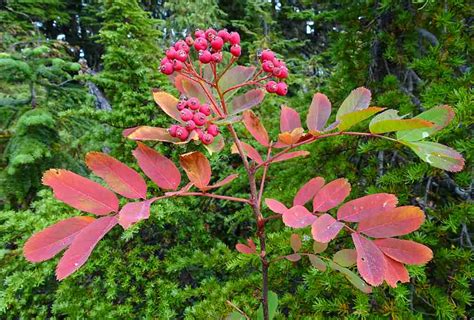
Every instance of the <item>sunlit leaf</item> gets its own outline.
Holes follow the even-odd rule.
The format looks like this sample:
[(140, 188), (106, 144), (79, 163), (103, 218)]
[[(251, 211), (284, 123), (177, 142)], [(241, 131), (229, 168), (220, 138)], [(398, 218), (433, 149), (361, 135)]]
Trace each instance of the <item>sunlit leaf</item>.
[(264, 92), (259, 89), (252, 89), (244, 94), (234, 97), (231, 103), (231, 107), (230, 114), (233, 115), (242, 112), (260, 104), (263, 100), (265, 96)]
[(293, 201), (293, 205), (304, 205), (311, 200), (320, 189), (321, 189), (325, 182), (324, 178), (320, 177), (317, 177), (310, 180), (300, 188), (295, 196)]
[(406, 283), (410, 281), (409, 275), (407, 270), (403, 264), (392, 259), (384, 255), (385, 263), (385, 268), (384, 279), (388, 285), (394, 288), (397, 287), (397, 282)]
[(283, 132), (290, 132), (297, 128), (302, 128), (300, 117), (299, 113), (295, 110), (287, 106), (283, 105), (281, 108), (280, 123), (280, 131)]
[(336, 117), (337, 120), (340, 120), (341, 116), (345, 114), (353, 112), (358, 110), (362, 110), (368, 108), (370, 103), (371, 97), (371, 92), (367, 89), (363, 87), (359, 87), (351, 92), (347, 98), (343, 102), (337, 112)]
[(328, 120), (330, 116), (331, 112), (331, 103), (326, 95), (320, 93), (316, 93), (313, 97), (308, 113), (306, 122), (309, 130), (314, 131), (322, 131)]
[(338, 128), (341, 131), (345, 131), (355, 125), (369, 118), (373, 115), (383, 110), (384, 110), (384, 108), (376, 107), (368, 107), (368, 108), (361, 110), (359, 110), (341, 115), (339, 119), (339, 123)]
[(189, 152), (191, 153), (184, 154), (180, 156), (180, 163), (182, 167), (185, 171), (190, 181), (198, 188), (204, 191), (209, 184), (211, 176), (211, 169), (210, 164), (208, 160), (202, 153), (198, 152)]
[(163, 111), (168, 115), (174, 119), (179, 122), (183, 122), (180, 116), (180, 112), (176, 107), (179, 101), (178, 99), (171, 95), (166, 92), (158, 90), (159, 89), (154, 89), (152, 93), (153, 93), (153, 96), (154, 100)]
[(338, 264), (344, 267), (350, 267), (356, 264), (357, 260), (357, 254), (356, 250), (352, 249), (343, 249), (336, 252), (333, 257), (333, 261)]
[(416, 265), (421, 265), (425, 264), (433, 258), (433, 253), (431, 249), (419, 243), (412, 241), (408, 240), (404, 240), (392, 238), (385, 239), (374, 240), (374, 242), (384, 254), (397, 261), (405, 264)]
[(414, 231), (418, 229), (424, 221), (424, 213), (420, 208), (413, 206), (404, 206), (395, 208), (388, 211), (375, 213), (368, 216), (364, 219), (360, 220), (357, 230), (371, 237), (378, 238), (383, 238), (404, 235)]
[(150, 205), (157, 199), (153, 198), (148, 200), (137, 202), (131, 202), (124, 205), (119, 212), (118, 217), (118, 222), (124, 229), (128, 229), (132, 225), (139, 221), (149, 218), (150, 212)]
[(373, 214), (380, 212), (389, 210), (395, 208), (398, 202), (398, 198), (393, 194), (381, 193), (369, 195), (349, 201), (344, 204), (338, 209), (337, 214), (337, 219), (350, 222), (358, 222), (363, 219), (368, 217)]
[(80, 231), (95, 220), (93, 217), (81, 216), (77, 216), (60, 221), (32, 235), (25, 244), (23, 249), (23, 253), (26, 259), (31, 262), (39, 262), (47, 260), (53, 257), (65, 248), (69, 246)]
[(176, 190), (181, 182), (181, 175), (175, 164), (170, 160), (155, 150), (139, 142), (137, 148), (132, 152), (134, 157), (137, 159), (138, 164), (145, 174), (158, 186), (163, 189), (172, 190)]
[(317, 217), (312, 214), (303, 206), (298, 205), (286, 210), (283, 214), (283, 223), (287, 226), (294, 228), (301, 228), (306, 227), (312, 224), (317, 218)]
[(89, 152), (86, 156), (86, 164), (96, 175), (102, 178), (113, 191), (125, 197), (133, 199), (142, 198), (142, 199), (146, 198), (147, 187), (145, 181), (137, 172), (118, 160), (106, 154), (99, 152)]
[(97, 219), (85, 227), (77, 234), (69, 248), (65, 251), (56, 268), (56, 276), (58, 280), (62, 280), (73, 273), (85, 263), (97, 244), (118, 222), (117, 218), (114, 216), (105, 216)]
[(347, 179), (341, 178), (332, 181), (324, 186), (318, 191), (313, 199), (313, 212), (324, 212), (329, 210), (335, 207), (344, 201), (345, 198), (349, 195), (351, 188), (350, 184), (348, 183)]
[(49, 186), (53, 189), (55, 197), (74, 208), (98, 215), (105, 215), (111, 212), (117, 212), (119, 207), (119, 203), (118, 199), (114, 193), (95, 182), (67, 170), (61, 169), (50, 169), (43, 174), (42, 180), (43, 184)]
[(302, 243), (300, 235), (296, 234), (292, 234), (290, 238), (290, 244), (292, 248), (295, 253), (299, 251), (301, 249)]
[(365, 281), (370, 284), (376, 286), (382, 284), (384, 278), (385, 266), (385, 260), (383, 254), (374, 243), (370, 240), (361, 236), (357, 233), (352, 233), (352, 239), (354, 243), (357, 253), (357, 267), (359, 272)]
[(278, 201), (274, 199), (267, 198), (266, 200), (265, 198), (265, 202), (269, 209), (274, 212), (280, 214), (282, 214), (288, 210), (288, 209), (285, 205)]
[(365, 293), (371, 293), (372, 291), (372, 287), (370, 286), (361, 279), (357, 274), (353, 272), (349, 269), (341, 266), (336, 263), (329, 261), (328, 264), (331, 269), (341, 272), (356, 288)]
[[(261, 156), (255, 148), (246, 143), (241, 141), (241, 145), (244, 152), (247, 156), (249, 158), (253, 160), (258, 164), (262, 164), (264, 162)], [(231, 147), (231, 153), (235, 154), (239, 153), (238, 149), (236, 144), (234, 143)]]
[(126, 129), (122, 132), (123, 136), (129, 139), (137, 141), (158, 141), (176, 143), (180, 142), (181, 140), (175, 137), (171, 137), (167, 129), (163, 128), (154, 127), (148, 126), (140, 126)]
[(269, 140), (268, 133), (259, 119), (252, 111), (248, 110), (243, 112), (243, 122), (246, 128), (257, 141), (264, 146), (269, 146)]
[(462, 170), (465, 162), (463, 157), (460, 153), (455, 150), (444, 145), (438, 143), (425, 141), (419, 142), (405, 142), (405, 144), (413, 150), (418, 156), (422, 160), (426, 162), (432, 166), (438, 168), (448, 171), (453, 172), (457, 172)]
[(314, 240), (319, 242), (326, 243), (330, 241), (335, 238), (340, 231), (344, 227), (344, 223), (339, 222), (328, 214), (323, 214), (314, 221), (312, 225), (312, 235)]

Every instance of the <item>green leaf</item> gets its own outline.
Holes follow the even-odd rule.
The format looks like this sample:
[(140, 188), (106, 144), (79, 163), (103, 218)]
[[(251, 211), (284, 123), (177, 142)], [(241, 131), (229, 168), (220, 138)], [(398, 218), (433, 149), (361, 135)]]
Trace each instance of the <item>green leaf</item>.
[(312, 254), (307, 254), (311, 264), (317, 269), (323, 272), (325, 272), (327, 268), (326, 264), (321, 258), (316, 255)]
[[(272, 291), (268, 291), (268, 299), (269, 319), (273, 319), (276, 313), (278, 305), (278, 297), (276, 293)], [(257, 318), (258, 320), (262, 320), (264, 319), (263, 314), (263, 307), (261, 303), (260, 306), (258, 310), (257, 311)]]
[(333, 259), (334, 262), (344, 267), (350, 267), (356, 264), (357, 259), (357, 255), (356, 250), (352, 249), (342, 249), (334, 254)]
[(238, 312), (235, 311), (233, 312), (228, 315), (227, 314), (226, 320), (244, 320), (246, 319), (243, 315)]
[(421, 128), (428, 128), (434, 125), (433, 123), (422, 119), (389, 119), (377, 121), (376, 122), (374, 117), (369, 126), (371, 133), (377, 134), (398, 131), (414, 129)]
[(207, 145), (203, 144), (211, 156), (213, 153), (217, 153), (219, 152), (224, 148), (225, 144), (224, 139), (222, 134), (220, 134), (215, 137), (213, 142), (211, 144)]
[(345, 114), (364, 109), (368, 108), (370, 103), (371, 97), (371, 91), (363, 87), (359, 87), (351, 92), (347, 98), (343, 102), (337, 112), (336, 117), (337, 120), (340, 120), (341, 116)]
[(363, 121), (369, 118), (373, 115), (383, 110), (384, 110), (384, 108), (376, 107), (369, 107), (369, 108), (362, 110), (355, 111), (350, 113), (343, 114), (339, 119), (339, 123), (338, 128), (341, 131), (345, 131), (358, 123)]
[(336, 263), (329, 261), (329, 267), (334, 270), (341, 272), (356, 288), (365, 293), (371, 293), (372, 291), (372, 287), (363, 281), (359, 276), (349, 269), (341, 266)]
[(438, 168), (452, 172), (457, 172), (462, 170), (464, 166), (464, 159), (462, 155), (455, 150), (444, 145), (438, 143), (425, 141), (421, 142), (407, 142), (399, 141), (412, 149), (422, 160), (428, 163), (432, 166)]
[(397, 133), (397, 139), (407, 141), (417, 141), (425, 138), (432, 135), (447, 126), (451, 122), (455, 115), (454, 111), (450, 106), (446, 105), (442, 105), (430, 109), (414, 117), (414, 119), (421, 119), (429, 121), (434, 123), (433, 127), (427, 128), (423, 128), (405, 131)]

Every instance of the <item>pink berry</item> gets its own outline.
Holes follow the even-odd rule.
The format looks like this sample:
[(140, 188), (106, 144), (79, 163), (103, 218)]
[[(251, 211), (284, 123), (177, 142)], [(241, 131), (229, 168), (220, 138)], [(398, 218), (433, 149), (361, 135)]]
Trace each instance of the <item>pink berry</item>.
[(171, 60), (166, 57), (165, 57), (161, 59), (160, 66), (164, 65), (166, 63), (171, 63)]
[(266, 60), (272, 61), (275, 57), (274, 53), (271, 50), (267, 49), (261, 53), (260, 58), (263, 61), (268, 61)]
[(241, 54), (241, 49), (240, 45), (236, 44), (232, 45), (230, 49), (230, 53), (235, 57), (239, 57)]
[(206, 50), (208, 46), (208, 43), (206, 39), (204, 38), (197, 38), (194, 42), (194, 48), (198, 51), (202, 50)]
[(169, 134), (173, 137), (176, 137), (177, 128), (178, 130), (179, 126), (177, 125), (172, 125), (168, 130)]
[(276, 93), (277, 89), (277, 83), (274, 81), (268, 81), (265, 87), (268, 93)]
[(195, 129), (196, 127), (196, 125), (194, 121), (192, 120), (188, 120), (190, 121), (186, 121), (185, 126), (186, 130), (191, 131)]
[(200, 140), (201, 138), (202, 140), (202, 137), (204, 133), (200, 128), (196, 128), (194, 131), (196, 132)]
[(195, 34), (194, 32), (195, 38), (198, 38), (205, 37), (205, 31), (204, 31), (200, 29), (196, 29)]
[(175, 59), (174, 61), (173, 59), (173, 65), (174, 71), (180, 71), (182, 70), (184, 65), (183, 66), (183, 62), (180, 61)]
[(181, 111), (187, 107), (187, 102), (186, 100), (182, 100), (178, 102), (177, 106), (177, 110), (180, 111)]
[(217, 52), (212, 54), (212, 61), (216, 63), (220, 63), (222, 60), (223, 59), (222, 52)]
[(168, 62), (162, 65), (161, 65), (160, 69), (163, 74), (169, 75), (173, 73), (174, 71), (173, 64)]
[(166, 57), (172, 60), (176, 58), (176, 54), (177, 54), (176, 50), (172, 47), (171, 47), (167, 50), (166, 51)]
[(287, 87), (286, 83), (282, 82), (279, 82), (277, 85), (277, 89), (276, 91), (277, 95), (284, 96), (286, 95), (288, 90)]
[(239, 33), (235, 32), (231, 32), (229, 35), (229, 42), (233, 45), (240, 44), (240, 37)]
[(188, 130), (185, 130), (187, 129), (181, 126), (177, 126), (179, 127), (176, 130), (176, 137), (178, 137), (181, 141), (185, 141), (188, 138), (189, 134)]
[(284, 65), (284, 63), (280, 60), (276, 58), (275, 57), (272, 61), (274, 66), (276, 67), (280, 67)]
[(211, 46), (214, 50), (218, 51), (221, 50), (224, 44), (224, 42), (222, 38), (218, 36), (217, 36), (212, 40), (211, 41)]
[(202, 142), (203, 143), (207, 145), (211, 144), (214, 140), (214, 138), (211, 134), (207, 133), (204, 133), (200, 139)]
[(227, 30), (228, 29), (224, 29), (220, 30), (217, 34), (218, 36), (222, 38), (224, 42), (227, 42), (229, 39), (229, 34)]
[(272, 62), (267, 60), (262, 63), (262, 69), (266, 72), (272, 72), (274, 67), (273, 63)]
[(183, 121), (188, 121), (193, 119), (193, 112), (191, 110), (187, 109), (184, 109), (180, 111), (180, 116)]
[(193, 97), (188, 100), (187, 101), (187, 106), (192, 110), (198, 110), (200, 107), (201, 106), (198, 99), (194, 97)]
[(187, 36), (185, 39), (186, 44), (190, 47), (193, 45), (194, 41), (194, 40), (191, 36)]
[(211, 62), (212, 58), (212, 54), (207, 50), (203, 50), (199, 51), (199, 61), (202, 63), (206, 64), (210, 62)]
[(278, 75), (276, 75), (278, 78), (283, 79), (288, 77), (288, 69), (284, 66), (279, 67), (280, 70)]
[(205, 31), (205, 36), (210, 42), (216, 35), (217, 37), (217, 31), (212, 28), (210, 28)]
[(216, 136), (219, 134), (219, 129), (216, 124), (212, 124), (208, 126), (207, 131), (210, 134), (215, 137)]
[(175, 43), (174, 47), (177, 51), (182, 50), (183, 50), (187, 53), (191, 50), (184, 40), (179, 40), (179, 41)]
[(202, 104), (199, 109), (199, 112), (203, 113), (204, 115), (209, 116), (211, 113), (211, 109), (209, 105), (209, 104), (205, 103), (207, 104)]
[(196, 112), (193, 117), (193, 121), (195, 122), (197, 126), (201, 126), (205, 124), (206, 122), (206, 115), (200, 112)]
[(181, 49), (177, 51), (176, 60), (178, 60), (182, 62), (185, 62), (188, 56), (188, 52), (187, 54), (184, 50)]

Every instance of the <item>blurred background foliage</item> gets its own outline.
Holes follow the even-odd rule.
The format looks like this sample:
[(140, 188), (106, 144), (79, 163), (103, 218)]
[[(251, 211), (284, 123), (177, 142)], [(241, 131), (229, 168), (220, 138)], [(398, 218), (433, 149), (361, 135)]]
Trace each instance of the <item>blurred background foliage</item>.
[[(296, 264), (286, 261), (271, 266), (270, 287), (280, 296), (278, 319), (317, 319), (321, 318), (466, 319), (473, 317), (473, 225), (472, 186), (473, 126), (472, 63), (474, 7), (465, 1), (378, 0), (360, 1), (208, 0), (196, 1), (74, 0), (0, 1), (0, 244), (0, 317), (10, 319), (50, 318), (89, 318), (220, 319), (233, 311), (227, 300), (251, 315), (257, 309), (260, 283), (257, 259), (237, 254), (233, 245), (255, 233), (250, 211), (237, 204), (207, 199), (181, 199), (154, 204), (151, 218), (123, 233), (118, 227), (101, 242), (84, 268), (60, 284), (54, 277), (55, 260), (32, 265), (23, 258), (21, 248), (30, 234), (77, 212), (53, 199), (51, 192), (41, 186), (41, 172), (52, 167), (67, 168), (85, 176), (89, 175), (82, 158), (90, 149), (107, 152), (136, 168), (130, 153), (135, 143), (122, 139), (122, 129), (140, 124), (165, 125), (169, 121), (155, 106), (150, 92), (155, 87), (176, 92), (157, 69), (165, 47), (197, 28), (213, 27), (239, 31), (244, 42), (242, 64), (255, 62), (257, 49), (269, 47), (286, 59), (291, 72), (288, 98), (268, 96), (257, 110), (270, 132), (277, 134), (280, 104), (286, 103), (304, 115), (315, 91), (327, 94), (336, 108), (353, 88), (366, 85), (373, 93), (373, 105), (390, 107), (412, 116), (442, 103), (455, 107), (456, 119), (435, 138), (464, 153), (467, 168), (454, 175), (421, 163), (408, 149), (379, 141), (341, 137), (308, 146), (311, 156), (272, 167), (265, 197), (275, 197), (289, 204), (297, 189), (311, 177), (322, 175), (328, 180), (347, 176), (353, 187), (352, 198), (376, 191), (397, 193), (401, 204), (421, 205), (428, 217), (424, 226), (411, 237), (432, 247), (435, 259), (424, 267), (410, 267), (411, 282), (397, 288), (379, 287), (370, 295), (361, 294), (339, 274), (317, 271), (306, 261)], [(269, 226), (270, 254), (289, 254), (289, 231), (277, 220)], [(211, 157), (214, 172), (222, 178), (239, 166), (239, 158), (224, 151)], [(243, 195), (248, 191), (243, 173), (235, 183), (220, 190), (226, 194)], [(163, 143), (155, 147), (174, 159), (187, 147), (171, 148)], [(343, 237), (328, 249), (328, 255), (348, 245), (348, 239)], [(249, 135), (240, 127), (243, 137)]]

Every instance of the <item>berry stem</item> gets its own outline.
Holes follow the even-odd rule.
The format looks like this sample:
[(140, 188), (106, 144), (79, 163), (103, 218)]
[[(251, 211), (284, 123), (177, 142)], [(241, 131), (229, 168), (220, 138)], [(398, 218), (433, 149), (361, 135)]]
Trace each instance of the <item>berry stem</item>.
[(249, 85), (256, 85), (260, 83), (260, 82), (272, 77), (272, 75), (268, 75), (266, 76), (256, 80), (253, 80), (241, 83), (233, 86), (227, 89), (223, 92), (224, 96), (227, 92), (234, 90), (235, 90), (241, 87)]

